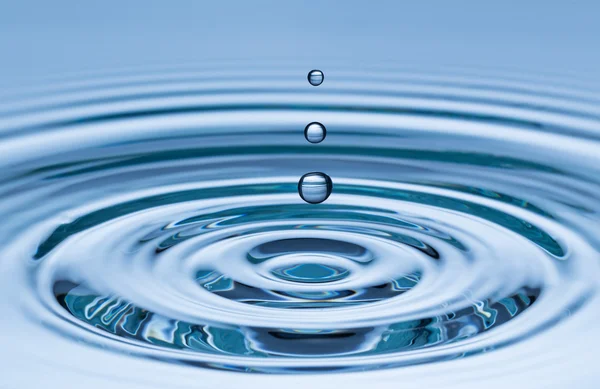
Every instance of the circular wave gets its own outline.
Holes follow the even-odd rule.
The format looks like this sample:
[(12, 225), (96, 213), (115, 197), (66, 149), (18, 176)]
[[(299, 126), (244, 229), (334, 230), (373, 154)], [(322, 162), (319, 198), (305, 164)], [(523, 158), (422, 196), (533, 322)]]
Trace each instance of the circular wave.
[[(306, 84), (306, 71), (257, 69), (121, 75), (95, 80), (79, 80), (3, 103), (0, 110), (0, 211), (4, 244), (0, 249), (5, 310), (28, 329), (136, 359), (230, 371), (287, 374), (392, 369), (473, 358), (519, 347), (535, 339), (564, 338), (567, 325), (597, 314), (599, 193), (600, 97), (589, 92), (513, 79), (382, 72), (371, 76), (332, 67), (324, 84), (317, 89)], [(336, 182), (330, 197), (322, 204), (307, 204), (298, 195), (298, 179), (311, 171), (323, 171)], [(327, 127), (327, 140), (311, 145), (303, 136), (306, 124), (317, 121)], [(536, 352), (545, 353), (553, 343), (536, 343)], [(16, 323), (0, 324), (3, 331)]]

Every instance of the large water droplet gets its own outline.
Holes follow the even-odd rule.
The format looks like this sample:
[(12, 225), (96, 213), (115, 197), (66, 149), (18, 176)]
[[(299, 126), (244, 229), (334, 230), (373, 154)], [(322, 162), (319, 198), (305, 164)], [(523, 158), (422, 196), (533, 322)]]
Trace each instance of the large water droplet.
[(308, 173), (301, 177), (298, 186), (299, 196), (305, 201), (312, 204), (317, 204), (326, 200), (330, 195), (333, 187), (331, 178), (324, 173), (316, 172)]
[(324, 80), (324, 75), (322, 71), (318, 70), (314, 69), (316, 70), (311, 70), (308, 74), (308, 80), (311, 85), (315, 86), (319, 86)]
[(308, 124), (305, 128), (304, 134), (306, 139), (311, 143), (320, 143), (325, 139), (326, 135), (326, 128), (321, 123), (313, 122)]

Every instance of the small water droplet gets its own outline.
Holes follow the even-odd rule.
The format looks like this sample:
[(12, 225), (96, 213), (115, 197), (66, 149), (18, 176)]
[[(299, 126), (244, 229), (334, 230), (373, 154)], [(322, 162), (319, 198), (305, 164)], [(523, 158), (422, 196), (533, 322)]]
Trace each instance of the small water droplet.
[(318, 70), (314, 69), (316, 70), (311, 70), (308, 74), (308, 80), (311, 85), (315, 86), (319, 86), (324, 80), (324, 75), (322, 71)]
[(308, 124), (305, 128), (304, 133), (306, 139), (311, 143), (320, 143), (325, 139), (326, 135), (326, 128), (321, 123), (313, 122)]
[(304, 174), (301, 178), (298, 185), (299, 196), (305, 201), (312, 204), (317, 204), (323, 202), (330, 196), (333, 187), (331, 178), (326, 174), (318, 172)]

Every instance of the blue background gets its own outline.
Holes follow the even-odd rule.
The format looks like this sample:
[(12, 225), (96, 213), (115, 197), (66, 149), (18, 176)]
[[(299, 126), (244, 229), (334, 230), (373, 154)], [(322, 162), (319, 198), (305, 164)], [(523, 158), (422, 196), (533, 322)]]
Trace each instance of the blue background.
[(9, 1), (0, 1), (0, 49), (2, 53), (0, 85), (30, 83), (37, 77), (81, 71), (93, 71), (133, 65), (170, 64), (208, 60), (233, 60), (238, 59), (267, 60), (271, 58), (299, 60), (344, 59), (352, 64), (377, 63), (388, 60), (416, 64), (435, 64), (552, 72), (597, 78), (600, 66), (600, 6), (598, 1), (411, 1), (196, 1)]

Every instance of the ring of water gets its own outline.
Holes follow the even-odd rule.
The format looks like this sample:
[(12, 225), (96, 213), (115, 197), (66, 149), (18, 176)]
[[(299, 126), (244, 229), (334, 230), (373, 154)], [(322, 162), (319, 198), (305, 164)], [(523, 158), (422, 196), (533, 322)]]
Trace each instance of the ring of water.
[[(600, 98), (587, 92), (496, 78), (382, 72), (373, 77), (346, 71), (330, 71), (327, 87), (312, 88), (297, 68), (275, 75), (269, 70), (217, 72), (211, 70), (133, 74), (79, 80), (29, 92), (0, 106), (2, 171), (0, 175), (1, 254), (4, 310), (32, 334), (47, 333), (51, 343), (55, 337), (137, 358), (223, 370), (281, 374), (394, 369), (456, 359), (461, 360), (518, 346), (533, 337), (565, 337), (563, 326), (581, 311), (597, 307), (598, 261), (599, 190)], [(324, 171), (335, 180), (335, 190), (324, 204), (307, 204), (298, 197), (298, 178), (309, 171)], [(326, 122), (330, 137), (317, 147), (308, 143), (301, 132), (311, 120)], [(546, 343), (536, 343), (537, 351), (543, 354)]]

